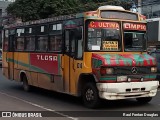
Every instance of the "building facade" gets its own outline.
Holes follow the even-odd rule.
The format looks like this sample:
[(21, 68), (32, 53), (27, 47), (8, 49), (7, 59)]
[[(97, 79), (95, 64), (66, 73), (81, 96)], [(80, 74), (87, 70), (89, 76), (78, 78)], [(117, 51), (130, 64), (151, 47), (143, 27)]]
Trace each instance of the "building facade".
[(136, 1), (137, 3), (138, 8), (140, 8), (140, 11), (137, 12), (141, 12), (144, 16), (145, 15), (147, 19), (147, 32), (148, 46), (151, 46), (160, 45), (160, 0), (138, 0)]
[(138, 12), (141, 13), (146, 16), (147, 19), (155, 18), (159, 18), (160, 16), (160, 0), (136, 0), (133, 2), (135, 2), (138, 9)]
[(0, 0), (0, 17), (5, 16), (7, 14), (5, 8), (6, 10), (7, 6), (12, 2), (5, 0)]
[(1, 31), (3, 27), (3, 21), (6, 19), (7, 15), (6, 9), (9, 4), (15, 1), (16, 0), (0, 0), (0, 50), (2, 46), (2, 36)]

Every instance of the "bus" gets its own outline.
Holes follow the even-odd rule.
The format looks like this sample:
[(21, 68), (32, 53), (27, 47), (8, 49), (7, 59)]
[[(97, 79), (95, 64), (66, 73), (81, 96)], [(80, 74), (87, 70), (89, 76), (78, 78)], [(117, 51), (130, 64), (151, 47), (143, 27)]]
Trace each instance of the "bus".
[(24, 90), (29, 91), (32, 86), (80, 97), (81, 97), (85, 106), (89, 108), (95, 108), (99, 106), (102, 99), (109, 100), (129, 99), (133, 98), (142, 103), (148, 103), (156, 94), (159, 83), (156, 79), (157, 66), (155, 58), (154, 58), (147, 54), (146, 47), (146, 24), (144, 16), (127, 10), (120, 6), (113, 6), (108, 5), (104, 6), (100, 6), (97, 10), (69, 15), (65, 15), (56, 17), (20, 23), (4, 26), (3, 35), (3, 56), (2, 71), (4, 76), (11, 80), (22, 82)]

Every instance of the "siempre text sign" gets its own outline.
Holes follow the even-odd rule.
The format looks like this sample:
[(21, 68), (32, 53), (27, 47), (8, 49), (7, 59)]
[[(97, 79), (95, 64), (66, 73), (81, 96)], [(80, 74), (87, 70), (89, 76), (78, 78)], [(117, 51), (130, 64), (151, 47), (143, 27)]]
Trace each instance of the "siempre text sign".
[(135, 30), (146, 31), (146, 24), (132, 23), (124, 23), (123, 26), (124, 29), (127, 30)]
[(92, 21), (90, 22), (88, 27), (91, 28), (108, 28), (115, 29), (119, 29), (119, 24), (115, 22), (102, 22)]

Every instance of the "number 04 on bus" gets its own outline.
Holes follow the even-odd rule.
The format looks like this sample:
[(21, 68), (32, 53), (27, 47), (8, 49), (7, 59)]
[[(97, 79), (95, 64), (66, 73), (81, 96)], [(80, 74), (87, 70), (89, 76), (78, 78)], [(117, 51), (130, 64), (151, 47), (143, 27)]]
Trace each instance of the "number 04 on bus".
[(22, 82), (23, 84), (24, 90), (28, 91), (33, 86), (81, 97), (82, 97), (85, 106), (92, 108), (98, 107), (101, 99), (112, 100), (135, 98), (138, 102), (145, 103), (150, 102), (152, 98), (156, 95), (159, 83), (156, 79), (157, 68), (155, 59), (146, 53), (146, 26), (145, 17), (142, 15), (128, 11), (119, 6), (101, 6), (95, 11), (91, 11), (82, 13), (78, 13), (74, 15), (67, 15), (33, 21), (5, 26), (3, 32), (3, 73), (8, 79)]

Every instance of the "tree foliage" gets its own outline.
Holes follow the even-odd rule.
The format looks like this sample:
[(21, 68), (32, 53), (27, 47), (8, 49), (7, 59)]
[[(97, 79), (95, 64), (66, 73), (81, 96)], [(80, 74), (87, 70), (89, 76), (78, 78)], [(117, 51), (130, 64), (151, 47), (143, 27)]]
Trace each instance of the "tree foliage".
[(100, 6), (105, 5), (118, 5), (122, 6), (127, 9), (129, 9), (131, 6), (131, 0), (16, 0), (16, 1), (8, 6), (6, 10), (7, 10), (8, 13), (18, 18), (20, 18), (24, 21), (33, 20), (50, 17), (51, 16), (65, 15), (67, 14), (78, 13), (86, 11), (95, 10)]

